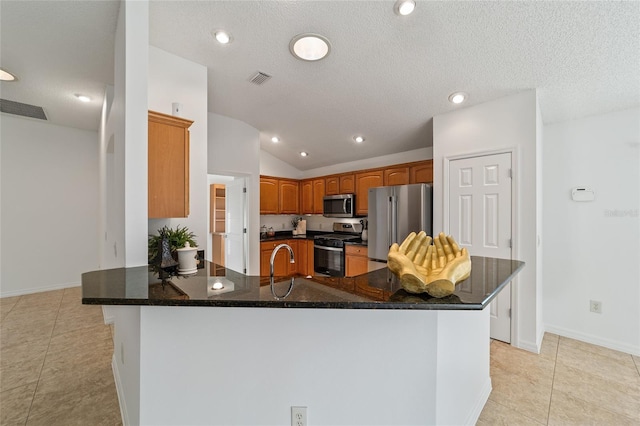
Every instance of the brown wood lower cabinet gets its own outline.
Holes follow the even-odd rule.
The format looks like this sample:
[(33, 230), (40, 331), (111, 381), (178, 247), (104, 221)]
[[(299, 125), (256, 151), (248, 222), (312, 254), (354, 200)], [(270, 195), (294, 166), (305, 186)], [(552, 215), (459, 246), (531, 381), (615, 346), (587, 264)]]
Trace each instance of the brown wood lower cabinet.
[(299, 239), (288, 239), (284, 240), (260, 242), (260, 276), (270, 276), (270, 259), (273, 249), (280, 244), (286, 243), (293, 249), (294, 253), (295, 263), (291, 264), (288, 250), (285, 248), (279, 250), (274, 261), (274, 276), (287, 276), (299, 274), (302, 275), (313, 275), (314, 258), (313, 257), (313, 240)]
[(314, 261), (313, 240), (298, 240), (298, 249), (296, 253), (297, 272), (303, 276), (314, 275)]
[(351, 277), (363, 274), (368, 272), (368, 249), (366, 246), (352, 245), (346, 245), (345, 248), (345, 276)]

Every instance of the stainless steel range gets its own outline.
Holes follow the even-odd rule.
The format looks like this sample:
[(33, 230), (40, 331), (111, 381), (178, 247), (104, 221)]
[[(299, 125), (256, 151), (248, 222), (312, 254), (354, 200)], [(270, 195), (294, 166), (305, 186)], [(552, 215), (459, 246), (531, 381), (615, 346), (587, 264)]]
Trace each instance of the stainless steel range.
[(345, 250), (344, 248), (345, 242), (356, 241), (360, 240), (360, 231), (356, 230), (353, 224), (337, 222), (333, 224), (333, 233), (319, 235), (314, 238), (314, 270), (316, 273), (341, 277), (345, 277)]

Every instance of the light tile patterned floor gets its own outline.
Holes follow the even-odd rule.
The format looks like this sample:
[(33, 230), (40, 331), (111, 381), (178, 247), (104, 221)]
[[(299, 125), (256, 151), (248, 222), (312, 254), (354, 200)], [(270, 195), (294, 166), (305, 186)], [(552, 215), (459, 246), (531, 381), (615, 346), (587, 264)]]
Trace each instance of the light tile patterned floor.
[(520, 350), (498, 341), (491, 342), (491, 374), (493, 390), (479, 420), (478, 425), (640, 425), (640, 358), (620, 352), (547, 333), (544, 337), (540, 356)]
[(111, 365), (113, 346), (111, 327), (104, 325), (101, 307), (82, 305), (80, 287), (0, 299), (0, 425), (122, 425)]
[[(120, 414), (111, 367), (113, 349), (111, 328), (103, 324), (101, 307), (81, 305), (79, 287), (18, 297), (0, 299), (0, 425), (121, 425)], [(497, 341), (491, 342), (491, 373), (493, 389), (477, 425), (640, 425), (640, 358), (619, 352), (546, 333), (540, 355), (523, 351)]]

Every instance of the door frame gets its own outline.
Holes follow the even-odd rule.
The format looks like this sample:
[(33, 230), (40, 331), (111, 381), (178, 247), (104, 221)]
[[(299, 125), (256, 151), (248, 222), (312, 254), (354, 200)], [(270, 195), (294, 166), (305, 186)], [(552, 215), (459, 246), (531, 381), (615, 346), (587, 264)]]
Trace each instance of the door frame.
[[(514, 146), (501, 149), (492, 150), (474, 151), (468, 153), (448, 156), (443, 156), (443, 231), (448, 235), (450, 231), (449, 214), (450, 193), (449, 189), (450, 183), (449, 177), (451, 161), (507, 153), (511, 154), (511, 166), (512, 170), (511, 189), (511, 229), (512, 249), (511, 253), (512, 259), (519, 259), (519, 239), (516, 230), (520, 229), (518, 220), (519, 216), (519, 200), (518, 195), (520, 163), (520, 159), (518, 147)], [(517, 276), (512, 279), (511, 292), (511, 344), (519, 348), (518, 332), (519, 320), (518, 311), (519, 293), (518, 278)]]

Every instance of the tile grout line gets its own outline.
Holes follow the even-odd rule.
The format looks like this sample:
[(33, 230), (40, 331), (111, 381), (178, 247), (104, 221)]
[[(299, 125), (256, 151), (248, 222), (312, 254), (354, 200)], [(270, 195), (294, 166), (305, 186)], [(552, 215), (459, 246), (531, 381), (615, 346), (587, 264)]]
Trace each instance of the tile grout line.
[(55, 318), (51, 333), (49, 337), (49, 341), (45, 353), (38, 377), (38, 382), (37, 380), (36, 385), (29, 408), (25, 422), (25, 426), (28, 424), (29, 419), (35, 398), (39, 385), (41, 377), (42, 372), (46, 361), (51, 342), (59, 314), (60, 314), (60, 310), (66, 289), (65, 289), (60, 300), (56, 314), (56, 318)]
[(556, 347), (555, 355), (554, 360), (554, 367), (552, 376), (551, 389), (549, 400), (549, 404), (547, 416), (547, 425), (549, 425), (550, 419), (551, 406), (553, 397), (554, 386), (555, 378), (555, 374), (557, 366), (559, 348), (560, 344), (560, 339), (558, 336), (558, 341)]
[[(603, 406), (599, 408), (613, 415), (623, 417), (627, 419), (631, 422), (635, 420), (626, 413), (620, 412)], [(585, 355), (590, 356), (598, 355), (607, 358), (613, 362), (617, 362), (617, 360), (609, 357), (606, 355), (600, 354), (587, 349), (577, 349), (585, 354)], [(590, 402), (584, 399), (574, 395), (572, 397), (581, 402), (585, 404), (590, 404)], [(635, 365), (635, 360), (632, 356), (632, 361)], [(558, 352), (559, 350), (559, 344), (558, 346)], [(635, 368), (638, 368), (637, 364)], [(557, 356), (556, 361), (557, 363)], [(640, 369), (639, 374), (640, 376)]]
[(20, 301), (23, 296), (21, 294), (19, 297), (18, 295), (18, 300), (13, 304), (7, 313), (6, 316), (8, 316), (17, 305)]
[(636, 360), (636, 358), (632, 355), (631, 354), (632, 359), (632, 363), (633, 362), (635, 366), (639, 376), (640, 376), (640, 365)]

